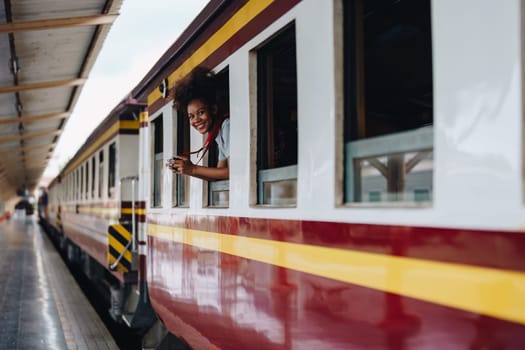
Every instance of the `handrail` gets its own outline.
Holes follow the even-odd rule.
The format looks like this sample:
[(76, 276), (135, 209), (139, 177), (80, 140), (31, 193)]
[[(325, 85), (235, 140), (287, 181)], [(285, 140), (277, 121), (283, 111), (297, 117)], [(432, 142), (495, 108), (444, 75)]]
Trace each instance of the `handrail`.
[(115, 270), (118, 265), (120, 261), (123, 257), (125, 253), (125, 252), (129, 250), (129, 246), (131, 245), (132, 241), (130, 241), (125, 247), (125, 248), (121, 253), (117, 259), (116, 259), (114, 263), (110, 265), (110, 268), (112, 271)]
[(135, 220), (136, 222), (135, 207), (135, 181), (138, 181), (138, 176), (134, 175), (135, 176), (127, 176), (120, 178), (119, 183), (120, 201), (118, 201), (119, 209), (120, 216), (122, 211), (121, 205), (122, 201), (122, 183), (124, 182), (131, 181), (131, 190), (132, 196), (131, 200), (132, 208), (131, 206), (132, 211), (131, 215), (132, 219), (131, 238), (132, 236), (131, 244), (132, 242), (132, 250), (135, 251), (137, 250), (136, 233), (136, 225)]

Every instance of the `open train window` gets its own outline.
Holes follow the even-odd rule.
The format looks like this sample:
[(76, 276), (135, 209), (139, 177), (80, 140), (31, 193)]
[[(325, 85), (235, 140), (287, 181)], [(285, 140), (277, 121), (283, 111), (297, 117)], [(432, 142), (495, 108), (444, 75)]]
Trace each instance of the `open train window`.
[[(354, 0), (343, 1), (344, 43), (344, 109), (345, 115), (344, 128), (345, 150), (345, 203), (363, 202), (431, 202), (433, 177), (433, 92), (430, 0)], [(382, 194), (370, 196), (371, 191)]]
[(295, 25), (291, 24), (268, 41), (261, 47), (257, 49), (257, 178), (258, 204), (276, 206), (296, 206), (297, 170), (297, 83), (296, 60)]
[(73, 200), (77, 200), (78, 181), (78, 174), (76, 169), (75, 169), (72, 174), (73, 178), (73, 193), (72, 191)]
[(95, 185), (96, 167), (96, 159), (94, 155), (91, 159), (91, 199), (94, 199), (95, 197)]
[(115, 189), (116, 183), (116, 143), (114, 142), (109, 145), (108, 169), (108, 198), (113, 198), (114, 196)]
[[(208, 182), (208, 207), (225, 208), (229, 206), (229, 180), (217, 180)], [(217, 83), (216, 90), (217, 103), (221, 108), (218, 113), (229, 115), (229, 70), (227, 66), (226, 68), (217, 73), (216, 74)], [(217, 142), (212, 142), (207, 157), (209, 167), (217, 167), (219, 153)]]
[(77, 201), (81, 200), (81, 169), (79, 168), (77, 168), (75, 172), (76, 172), (77, 187), (75, 188), (75, 192)]
[(102, 198), (104, 193), (104, 150), (101, 150), (98, 155), (99, 159), (98, 166), (98, 198)]
[(83, 200), (85, 191), (84, 189), (85, 183), (85, 174), (84, 170), (85, 166), (86, 165), (82, 164), (79, 169), (80, 171), (80, 200)]
[[(190, 127), (188, 118), (185, 112), (173, 110), (175, 117), (173, 124), (173, 155), (184, 154), (190, 152)], [(172, 193), (172, 207), (189, 207), (190, 180), (189, 176), (178, 174), (173, 174)]]
[(86, 161), (84, 165), (84, 175), (85, 179), (84, 194), (84, 199), (86, 199), (87, 201), (89, 194), (89, 181), (88, 183), (89, 177), (89, 161)]
[(76, 168), (73, 172), (73, 176), (74, 184), (73, 182), (74, 188), (73, 186), (73, 191), (72, 196), (73, 194), (73, 200), (77, 200), (78, 182), (78, 173)]
[(150, 129), (151, 129), (151, 160), (152, 158), (151, 169), (152, 178), (151, 199), (152, 207), (158, 208), (162, 206), (162, 183), (164, 167), (163, 154), (163, 117), (162, 114), (152, 121)]
[(73, 191), (73, 198), (76, 202), (78, 199), (78, 192), (79, 186), (78, 169), (74, 169), (72, 173), (73, 177), (73, 186), (74, 184)]

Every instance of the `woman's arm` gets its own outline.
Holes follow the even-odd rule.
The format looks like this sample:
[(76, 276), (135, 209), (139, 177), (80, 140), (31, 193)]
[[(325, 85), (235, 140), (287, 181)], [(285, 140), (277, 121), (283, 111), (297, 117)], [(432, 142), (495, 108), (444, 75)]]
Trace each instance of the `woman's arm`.
[(217, 168), (195, 165), (194, 164), (192, 171), (188, 175), (196, 177), (205, 180), (209, 181), (218, 180), (224, 180), (229, 179), (229, 168), (226, 163), (227, 166), (220, 166), (220, 162), (227, 163), (224, 161), (219, 161)]
[(181, 174), (193, 176), (208, 181), (229, 179), (229, 158), (222, 160), (218, 161), (217, 167), (215, 168), (197, 165), (193, 164), (187, 157), (181, 156), (177, 156), (178, 159), (172, 160), (169, 166), (175, 174)]

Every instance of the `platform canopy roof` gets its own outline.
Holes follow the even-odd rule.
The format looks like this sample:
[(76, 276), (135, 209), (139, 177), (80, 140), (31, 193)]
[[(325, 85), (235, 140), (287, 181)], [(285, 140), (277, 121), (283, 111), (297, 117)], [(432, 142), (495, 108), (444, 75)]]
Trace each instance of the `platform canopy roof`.
[(38, 183), (52, 155), (54, 148), (75, 105), (111, 26), (118, 14), (123, 0), (0, 0), (0, 201), (5, 201), (14, 197), (18, 190), (33, 190)]

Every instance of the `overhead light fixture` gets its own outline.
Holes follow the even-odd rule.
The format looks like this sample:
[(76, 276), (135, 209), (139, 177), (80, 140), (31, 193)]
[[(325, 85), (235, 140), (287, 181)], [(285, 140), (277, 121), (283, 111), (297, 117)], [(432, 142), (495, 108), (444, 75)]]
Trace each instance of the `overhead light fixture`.
[(16, 57), (10, 59), (12, 73), (15, 75), (20, 71), (20, 68), (18, 62), (18, 58)]

